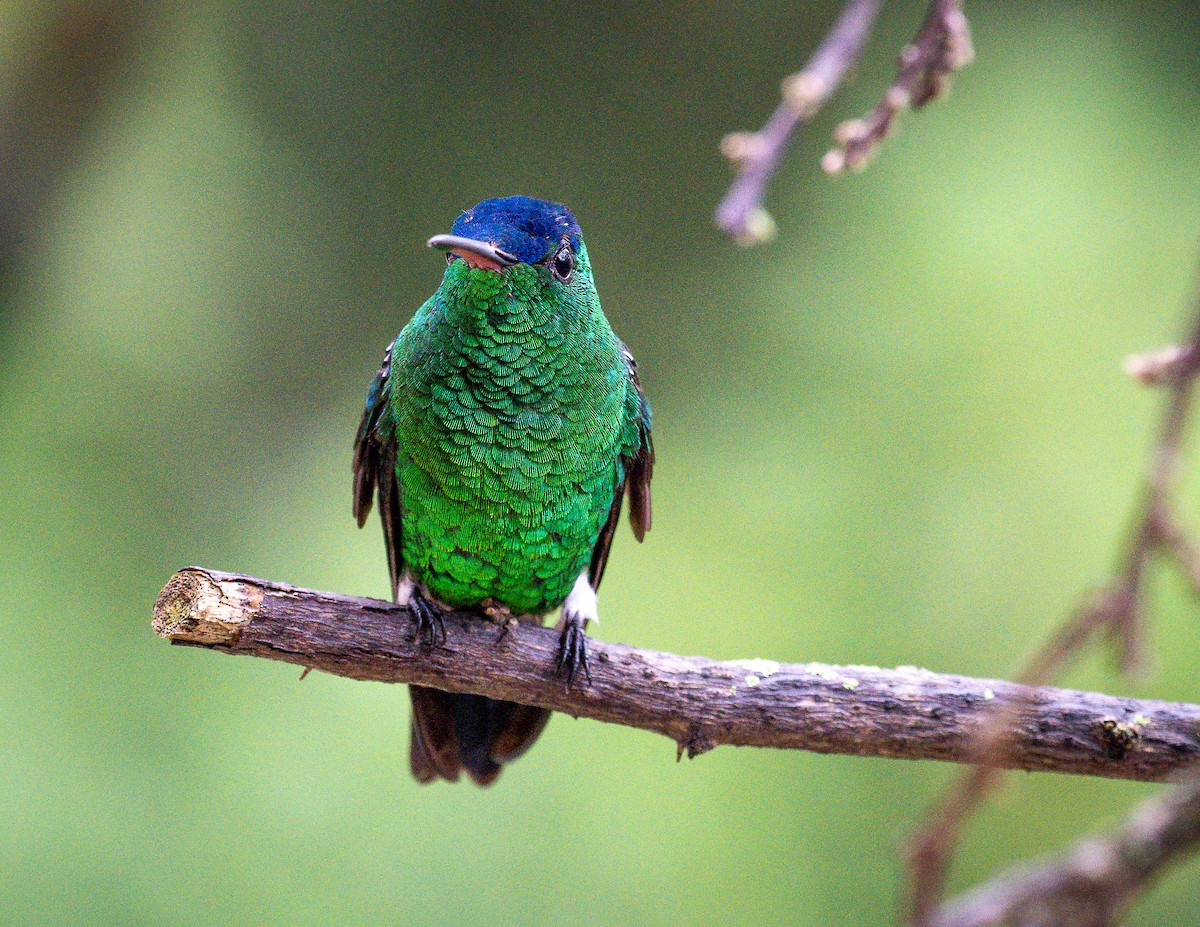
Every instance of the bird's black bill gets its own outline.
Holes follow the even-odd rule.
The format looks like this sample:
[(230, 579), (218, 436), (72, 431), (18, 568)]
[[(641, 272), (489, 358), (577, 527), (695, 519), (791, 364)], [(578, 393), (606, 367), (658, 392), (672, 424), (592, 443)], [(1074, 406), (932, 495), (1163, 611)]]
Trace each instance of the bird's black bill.
[(510, 253), (496, 247), (490, 243), (464, 237), (446, 234), (432, 236), (427, 242), (430, 247), (459, 253), (464, 251), (493, 263), (500, 267), (507, 267), (517, 263), (519, 259)]

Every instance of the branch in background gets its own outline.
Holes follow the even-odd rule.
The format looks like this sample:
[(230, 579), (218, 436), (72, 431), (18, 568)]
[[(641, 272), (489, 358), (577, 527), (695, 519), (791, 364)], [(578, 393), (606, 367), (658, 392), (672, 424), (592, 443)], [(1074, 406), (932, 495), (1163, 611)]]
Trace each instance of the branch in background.
[(47, 24), (21, 41), (18, 59), (21, 63), (0, 87), (0, 284), (39, 222), (46, 204), (63, 175), (74, 166), (88, 138), (88, 131), (114, 92), (139, 63), (158, 8), (157, 3), (135, 3), (122, 0), (83, 0), (58, 4), (47, 17)]
[(567, 691), (554, 672), (559, 634), (553, 629), (518, 623), (503, 629), (475, 615), (447, 616), (448, 644), (427, 652), (416, 639), (416, 624), (409, 611), (382, 601), (316, 592), (245, 576), (191, 568), (174, 575), (155, 603), (155, 631), (173, 642), (288, 662), (356, 679), (414, 683), (455, 692), (470, 692), (664, 734), (692, 757), (722, 744), (801, 749), (826, 753), (964, 762), (972, 760), (975, 735), (995, 701), (1021, 701), (1028, 707), (1013, 722), (1013, 746), (1003, 757), (1010, 768), (1161, 781), (1200, 759), (1200, 706), (1123, 698), (1046, 688), (1028, 691), (1013, 683), (936, 674), (915, 668), (888, 669), (750, 660), (719, 662), (591, 641), (591, 682)]
[(887, 89), (879, 103), (864, 118), (843, 122), (834, 133), (838, 145), (822, 158), (822, 167), (831, 175), (864, 168), (892, 127), (897, 115), (907, 109), (918, 109), (948, 90), (951, 75), (970, 63), (974, 56), (968, 21), (962, 10), (962, 0), (932, 0), (920, 30), (911, 42), (899, 54), (897, 77)]
[(1062, 857), (1037, 865), (1025, 866), (975, 889), (944, 906), (929, 921), (930, 927), (1040, 927), (1051, 924), (1061, 927), (1109, 927), (1117, 922), (1130, 905), (1153, 884), (1164, 868), (1194, 850), (1200, 839), (1200, 781), (1193, 781), (1144, 802), (1109, 836), (1083, 840)]
[(767, 184), (778, 168), (784, 152), (796, 128), (811, 119), (841, 83), (849, 69), (857, 63), (879, 12), (881, 0), (848, 0), (827, 36), (802, 70), (784, 79), (782, 83), (782, 100), (764, 127), (755, 133), (731, 133), (721, 141), (721, 151), (738, 169), (738, 174), (714, 215), (717, 227), (742, 244), (756, 244), (773, 237), (774, 222), (761, 204)]
[[(722, 140), (721, 151), (739, 171), (715, 213), (716, 226), (742, 244), (756, 244), (773, 237), (775, 224), (762, 205), (767, 184), (773, 176), (796, 129), (808, 121), (829, 98), (861, 56), (881, 5), (879, 0), (849, 0), (834, 25), (803, 70), (783, 80), (781, 102), (763, 128), (753, 133), (731, 133)], [(899, 56), (897, 76), (876, 107), (865, 118), (844, 122), (835, 133), (838, 146), (823, 157), (822, 166), (830, 174), (864, 167), (890, 129), (897, 115), (906, 108), (918, 108), (945, 92), (951, 75), (974, 59), (969, 28), (960, 0), (932, 0), (919, 33)]]
[[(1060, 626), (1017, 677), (1024, 686), (1045, 686), (1098, 635), (1105, 634), (1116, 643), (1120, 668), (1129, 672), (1141, 663), (1145, 636), (1142, 610), (1145, 571), (1156, 556), (1174, 564), (1200, 596), (1200, 551), (1181, 526), (1175, 498), (1186, 426), (1193, 406), (1196, 379), (1200, 376), (1200, 291), (1194, 299), (1192, 330), (1186, 344), (1127, 358), (1123, 368), (1142, 384), (1167, 388), (1169, 395), (1135, 513), (1128, 531), (1126, 546), (1111, 580)], [(995, 717), (982, 728), (976, 750), (982, 765), (958, 775), (912, 840), (909, 857), (913, 923), (936, 924), (950, 861), (967, 821), (999, 784), (1005, 753), (1013, 746), (1009, 733), (1012, 716), (1022, 710), (1021, 704), (997, 705)]]

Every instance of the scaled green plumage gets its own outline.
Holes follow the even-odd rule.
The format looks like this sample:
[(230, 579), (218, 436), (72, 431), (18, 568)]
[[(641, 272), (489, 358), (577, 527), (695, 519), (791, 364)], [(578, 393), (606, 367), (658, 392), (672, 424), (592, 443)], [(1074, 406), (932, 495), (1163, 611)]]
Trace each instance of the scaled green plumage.
[[(566, 207), (524, 197), (487, 200), (458, 218), (452, 233), (429, 242), (451, 252), (442, 284), (391, 345), (371, 386), (355, 446), (355, 514), (362, 525), (377, 493), (395, 598), (409, 604), (433, 641), (440, 606), (493, 609), (497, 605), (534, 620), (563, 605), (559, 666), (569, 685), (577, 668), (587, 669), (584, 627), (595, 614), (595, 599), (625, 496), (638, 540), (650, 526), (650, 485), (653, 463), (649, 413), (632, 357), (613, 333), (601, 309), (581, 231)], [(483, 785), (532, 743), (546, 723), (548, 712), (511, 703), (411, 686), (413, 706), (412, 769), (420, 782), (457, 778), (462, 768)]]
[[(434, 598), (452, 606), (470, 606), (490, 597), (519, 614), (543, 614), (560, 605), (587, 565), (629, 460), (638, 452), (642, 406), (625, 355), (602, 313), (593, 288), (559, 286), (544, 269), (519, 263), (503, 275), (457, 260), (448, 268), (442, 285), (401, 334), (394, 348), (387, 409), (398, 440), (397, 466), (404, 511), (402, 561)], [(575, 274), (590, 275), (585, 248), (580, 248)]]

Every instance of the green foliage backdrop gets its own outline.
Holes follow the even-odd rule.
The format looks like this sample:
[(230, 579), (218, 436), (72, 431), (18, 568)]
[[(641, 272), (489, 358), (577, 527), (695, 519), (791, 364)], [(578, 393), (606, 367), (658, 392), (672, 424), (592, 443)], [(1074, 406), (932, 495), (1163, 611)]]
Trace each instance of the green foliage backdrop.
[[(149, 632), (150, 604), (174, 568), (194, 563), (350, 593), (387, 594), (378, 524), (359, 533), (350, 517), (349, 450), (366, 385), (386, 344), (435, 285), (443, 264), (423, 243), (479, 198), (519, 192), (563, 200), (581, 217), (609, 318), (637, 355), (656, 416), (655, 529), (640, 549), (623, 531), (608, 571), (599, 636), (706, 656), (920, 665), (941, 671), (1005, 676), (1107, 566), (1137, 482), (1157, 404), (1120, 374), (1121, 355), (1167, 342), (1179, 331), (1200, 240), (1200, 17), (1192, 4), (969, 3), (978, 56), (944, 101), (906, 119), (865, 175), (828, 181), (815, 164), (836, 122), (868, 107), (891, 77), (891, 57), (919, 23), (923, 3), (890, 3), (857, 79), (798, 141), (767, 202), (781, 226), (776, 244), (741, 251), (714, 232), (708, 218), (728, 178), (714, 151), (723, 131), (758, 126), (833, 16), (833, 4), (539, 5), (213, 2), (158, 9), (137, 66), (103, 107), (0, 295), (0, 922), (12, 924), (592, 924), (890, 924), (902, 883), (896, 849), (950, 770), (940, 766), (729, 749), (676, 765), (672, 745), (649, 734), (556, 717), (536, 749), (490, 788), (418, 786), (407, 777), (407, 701), (399, 690), (165, 646)], [(1105, 825), (1148, 791), (1134, 784), (1020, 776), (971, 832), (953, 880), (961, 889), (994, 868)], [(1074, 672), (1073, 685), (1197, 701), (1196, 609), (1173, 578), (1162, 578), (1152, 601), (1156, 669), (1143, 681), (1119, 680), (1099, 657)], [(1175, 871), (1134, 914), (1135, 924), (1192, 925), (1200, 912), (1196, 865)], [(8, 3), (0, 52), (17, 61), (52, 4)]]

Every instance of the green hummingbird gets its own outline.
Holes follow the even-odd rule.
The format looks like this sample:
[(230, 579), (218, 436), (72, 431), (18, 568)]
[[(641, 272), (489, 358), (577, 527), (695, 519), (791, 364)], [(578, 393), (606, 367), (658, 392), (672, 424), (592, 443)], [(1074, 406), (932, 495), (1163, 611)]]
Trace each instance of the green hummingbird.
[[(613, 332), (602, 310), (580, 228), (570, 210), (559, 204), (518, 195), (483, 201), (457, 218), (449, 235), (436, 235), (427, 244), (446, 251), (447, 266), (441, 284), (387, 349), (370, 386), (354, 448), (354, 513), (361, 528), (378, 496), (394, 600), (414, 611), (425, 647), (445, 639), (442, 610), (453, 608), (541, 624), (546, 614), (561, 606), (557, 672), (570, 686), (580, 671), (588, 675), (586, 623), (597, 618), (597, 594), (626, 495), (633, 531), (639, 542), (651, 525), (650, 485), (654, 460), (650, 412), (632, 355)], [(532, 744), (548, 722), (549, 710), (411, 685), (412, 717), (410, 764), (417, 781), (457, 780), (462, 770), (484, 786)]]

